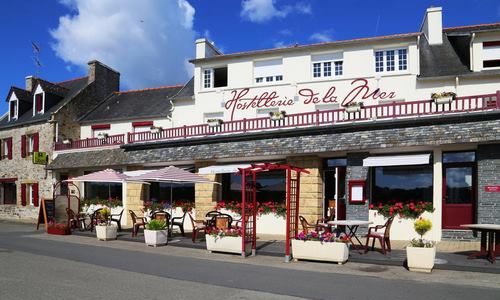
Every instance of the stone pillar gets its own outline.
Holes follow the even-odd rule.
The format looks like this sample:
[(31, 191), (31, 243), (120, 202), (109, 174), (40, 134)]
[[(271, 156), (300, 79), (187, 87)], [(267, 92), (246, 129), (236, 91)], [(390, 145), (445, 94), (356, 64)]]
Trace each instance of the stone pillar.
[(436, 241), (440, 241), (442, 237), (442, 218), (443, 196), (443, 187), (442, 183), (443, 179), (442, 158), (442, 149), (434, 149), (433, 154), (433, 206), (435, 210), (433, 214), (433, 219), (431, 220), (433, 224), (430, 237), (431, 239)]
[(311, 173), (309, 174), (301, 173), (300, 183), (299, 214), (303, 216), (311, 223), (311, 222), (315, 223), (317, 219), (322, 217), (323, 190), (322, 159), (316, 156), (302, 156), (298, 157), (287, 157), (287, 163), (293, 166), (304, 168)]
[(124, 213), (127, 219), (125, 227), (132, 227), (132, 221), (128, 210), (132, 210), (139, 216), (144, 215), (142, 210), (144, 206), (144, 200), (149, 199), (149, 185), (145, 184), (135, 183), (127, 183), (126, 199), (126, 203), (123, 205), (128, 209)]
[[(367, 200), (365, 204), (349, 204), (349, 180), (366, 180), (365, 189), (365, 197), (368, 201), (370, 195), (369, 172), (369, 167), (363, 167), (363, 159), (369, 156), (369, 153), (348, 153), (347, 158), (346, 181), (346, 219), (357, 220), (369, 220), (369, 205)], [(360, 227), (359, 230), (362, 233), (367, 231), (366, 227), (364, 228)]]
[(500, 224), (500, 193), (496, 192), (489, 192), (485, 191), (485, 186), (491, 185), (496, 186), (500, 185), (500, 144), (493, 144), (489, 145), (479, 145), (477, 152), (477, 172), (478, 176), (477, 185), (478, 195), (477, 204), (477, 223), (494, 224)]
[[(203, 219), (206, 213), (215, 209), (216, 203), (220, 198), (221, 186), (217, 184), (209, 184), (195, 183), (195, 197), (196, 219)], [(206, 167), (215, 164), (215, 162), (209, 162), (206, 161), (202, 162), (196, 162), (195, 165), (196, 171), (197, 173), (199, 168)], [(202, 175), (212, 181), (221, 183), (221, 176), (216, 174), (212, 174), (208, 175)]]

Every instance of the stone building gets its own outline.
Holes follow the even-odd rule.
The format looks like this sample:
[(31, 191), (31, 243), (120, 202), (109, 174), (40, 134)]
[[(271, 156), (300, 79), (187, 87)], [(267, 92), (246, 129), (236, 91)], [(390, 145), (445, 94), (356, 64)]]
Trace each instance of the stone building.
[[(42, 198), (52, 198), (53, 188), (55, 181), (54, 174), (46, 169), (46, 165), (52, 161), (55, 143), (65, 140), (80, 139), (80, 127), (77, 120), (111, 93), (119, 90), (119, 73), (98, 61), (89, 62), (88, 75), (84, 77), (56, 83), (31, 76), (26, 77), (26, 83), (25, 88), (11, 87), (7, 95), (8, 111), (0, 120), (0, 218), (10, 218), (32, 220), (37, 217), (39, 201)], [(34, 157), (41, 158), (37, 163)], [(60, 176), (57, 179), (66, 179)]]
[[(461, 231), (460, 223), (500, 223), (499, 181), (500, 159), (500, 23), (443, 28), (441, 8), (428, 8), (419, 32), (280, 48), (223, 54), (205, 39), (196, 40), (196, 58), (191, 61), (194, 66), (194, 77), (173, 99), (162, 130), (139, 132), (123, 126), (93, 127), (128, 136), (120, 147), (80, 147), (78, 142), (67, 148), (62, 146), (48, 169), (57, 173), (78, 174), (85, 170), (111, 167), (126, 170), (176, 165), (191, 169), (221, 183), (221, 186), (192, 185), (198, 217), (215, 207), (219, 200), (237, 200), (241, 185), (235, 172), (241, 167), (256, 162), (288, 163), (305, 168), (311, 173), (302, 177), (300, 214), (312, 221), (329, 214), (333, 207), (336, 218), (369, 220), (379, 224), (385, 221), (376, 208), (392, 203), (432, 203), (434, 211), (423, 214), (435, 224), (429, 237), (435, 240), (447, 238), (470, 238), (470, 231)], [(269, 172), (258, 179), (260, 201), (282, 201), (285, 195), (283, 172)], [(415, 235), (409, 220), (398, 219), (391, 232), (391, 239), (408, 239)], [(150, 200), (135, 184), (133, 193), (122, 193), (124, 204), (136, 208), (139, 200)], [(103, 122), (82, 122), (81, 140), (95, 139), (92, 127)], [(277, 234), (285, 232), (276, 225)]]

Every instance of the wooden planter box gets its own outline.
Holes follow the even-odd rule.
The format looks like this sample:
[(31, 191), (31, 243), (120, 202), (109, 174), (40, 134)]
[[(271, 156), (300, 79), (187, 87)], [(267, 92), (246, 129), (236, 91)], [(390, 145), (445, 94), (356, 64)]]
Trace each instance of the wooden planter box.
[(413, 247), (409, 246), (406, 248), (407, 256), (407, 264), (410, 271), (419, 272), (423, 272), (430, 273), (434, 267), (434, 263), (436, 252), (436, 247), (429, 248), (417, 247)]
[(156, 247), (159, 245), (167, 245), (168, 241), (168, 230), (151, 230), (145, 229), (144, 232), (145, 242), (148, 246), (152, 246)]
[(113, 240), (117, 239), (117, 226), (115, 225), (97, 225), (96, 227), (95, 225), (97, 239), (102, 241)]
[(48, 234), (59, 235), (70, 235), (71, 233), (70, 229), (69, 228), (63, 229), (53, 227), (49, 227), (47, 228), (47, 232)]
[[(207, 246), (207, 250), (210, 252), (214, 251), (241, 254), (242, 252), (242, 237), (231, 237), (227, 236), (220, 238), (221, 237), (216, 237), (209, 235), (205, 235), (206, 244)], [(251, 251), (251, 244), (246, 245), (245, 253), (250, 255)]]
[(345, 263), (348, 259), (349, 254), (349, 250), (346, 243), (332, 242), (308, 241), (296, 240), (292, 240), (292, 255), (294, 260), (304, 259), (308, 260), (323, 261), (336, 262), (339, 264)]

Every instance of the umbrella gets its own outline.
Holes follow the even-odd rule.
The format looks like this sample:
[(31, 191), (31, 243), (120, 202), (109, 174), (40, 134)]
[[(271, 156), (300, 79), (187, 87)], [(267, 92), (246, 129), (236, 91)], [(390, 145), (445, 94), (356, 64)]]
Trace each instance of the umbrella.
[[(126, 180), (156, 182), (179, 183), (200, 183), (219, 184), (218, 182), (214, 182), (204, 177), (190, 172), (173, 166), (169, 166), (158, 170), (151, 171), (141, 175), (130, 177)], [(172, 185), (170, 185), (170, 206), (172, 211)]]

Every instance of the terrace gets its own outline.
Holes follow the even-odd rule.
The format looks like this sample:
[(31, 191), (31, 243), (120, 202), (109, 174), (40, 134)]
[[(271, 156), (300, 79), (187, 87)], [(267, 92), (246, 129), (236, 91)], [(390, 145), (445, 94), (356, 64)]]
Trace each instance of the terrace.
[(438, 103), (434, 100), (423, 100), (404, 102), (395, 102), (357, 107), (350, 107), (332, 110), (316, 111), (283, 115), (278, 118), (262, 117), (220, 122), (214, 125), (205, 124), (189, 125), (153, 131), (120, 134), (98, 138), (90, 138), (79, 140), (60, 142), (55, 144), (55, 151), (64, 152), (70, 150), (118, 147), (123, 144), (145, 143), (150, 142), (187, 139), (197, 137), (264, 131), (324, 126), (330, 126), (338, 124), (369, 122), (380, 120), (391, 120), (395, 121), (413, 118), (426, 118), (450, 116), (500, 110), (500, 90), (495, 93), (489, 94), (457, 97), (449, 102), (443, 103)]

